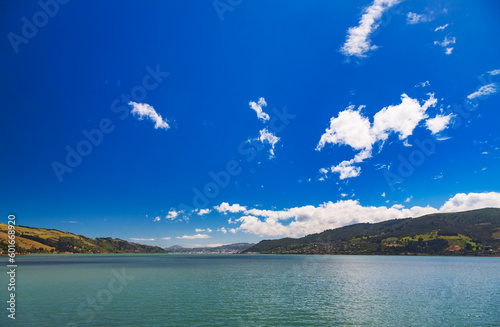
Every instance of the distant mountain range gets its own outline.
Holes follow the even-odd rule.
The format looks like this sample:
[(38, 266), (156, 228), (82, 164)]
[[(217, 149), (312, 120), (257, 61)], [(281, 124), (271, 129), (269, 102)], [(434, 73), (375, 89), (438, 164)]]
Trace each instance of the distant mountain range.
[(250, 247), (254, 245), (253, 243), (234, 243), (236, 244), (231, 244), (214, 247), (208, 247), (188, 248), (184, 248), (178, 245), (172, 246), (166, 249), (170, 253), (185, 254), (189, 253), (212, 254), (220, 254), (239, 253)]
[[(258, 244), (240, 243), (212, 247), (186, 248), (176, 245), (166, 249), (156, 246), (151, 246), (129, 242), (120, 239), (106, 238), (92, 238), (52, 229), (35, 228), (16, 225), (16, 253), (141, 253), (203, 253), (207, 254), (240, 253), (285, 254), (416, 254), (439, 255), (479, 255), (483, 256), (500, 255), (500, 208), (488, 208), (464, 212), (428, 215), (417, 218), (396, 219), (373, 224), (367, 223), (360, 223), (298, 238), (288, 238), (262, 241)], [(8, 237), (6, 224), (0, 223), (0, 251), (6, 254)]]
[(286, 238), (275, 240), (265, 240), (241, 252), (244, 253), (311, 254), (417, 254), (440, 255), (500, 255), (500, 208), (487, 208), (478, 210), (463, 212), (427, 215), (419, 218), (396, 219), (373, 224), (369, 223), (361, 223), (330, 230), (296, 239), (292, 238)]
[[(167, 251), (161, 247), (144, 245), (125, 241), (120, 239), (106, 238), (92, 238), (52, 229), (35, 228), (22, 226), (16, 226), (16, 252), (21, 254), (34, 253), (166, 253)], [(6, 254), (8, 236), (7, 232), (8, 228), (6, 224), (0, 223), (0, 247)]]

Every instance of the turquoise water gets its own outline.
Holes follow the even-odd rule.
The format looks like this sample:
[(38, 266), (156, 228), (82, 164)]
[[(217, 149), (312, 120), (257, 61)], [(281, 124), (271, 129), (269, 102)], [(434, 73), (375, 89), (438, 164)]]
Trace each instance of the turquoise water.
[[(334, 256), (246, 255), (52, 255), (18, 257), (17, 285), (17, 317), (15, 324), (6, 317), (7, 311), (3, 309), (0, 325), (25, 326), (459, 326), (500, 326), (500, 258), (442, 257)], [(0, 278), (3, 299), (7, 300), (7, 276), (4, 272)]]

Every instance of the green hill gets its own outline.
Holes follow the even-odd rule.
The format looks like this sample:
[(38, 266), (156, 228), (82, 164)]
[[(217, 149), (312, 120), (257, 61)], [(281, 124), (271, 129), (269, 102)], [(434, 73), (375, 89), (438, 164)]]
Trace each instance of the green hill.
[(373, 224), (369, 223), (361, 223), (330, 230), (296, 239), (292, 238), (286, 238), (275, 240), (264, 240), (242, 252), (245, 253), (318, 254), (418, 254), (441, 255), (500, 255), (500, 208), (487, 208), (473, 211), (428, 215), (417, 218), (396, 219)]
[[(118, 239), (106, 238), (92, 238), (52, 229), (35, 228), (22, 226), (16, 226), (16, 252), (21, 254), (30, 253), (164, 253), (168, 252), (164, 248), (133, 243)], [(6, 253), (8, 236), (7, 232), (8, 228), (7, 224), (0, 223), (0, 253)]]

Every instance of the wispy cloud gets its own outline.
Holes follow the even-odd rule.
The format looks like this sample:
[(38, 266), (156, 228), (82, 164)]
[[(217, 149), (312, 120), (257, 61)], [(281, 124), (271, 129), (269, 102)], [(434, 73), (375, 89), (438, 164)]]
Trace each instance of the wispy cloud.
[(498, 70), (493, 70), (488, 72), (488, 74), (493, 75), (491, 76), (498, 75), (500, 74), (500, 69), (496, 69)]
[(127, 103), (134, 108), (130, 112), (140, 120), (145, 119), (143, 118), (148, 118), (154, 122), (155, 122), (155, 129), (161, 128), (166, 130), (170, 128), (167, 121), (164, 121), (161, 116), (157, 113), (153, 107), (148, 104), (144, 103), (131, 102)]
[(412, 24), (416, 24), (428, 22), (432, 21), (434, 18), (432, 14), (432, 12), (429, 14), (418, 14), (411, 12), (410, 11), (407, 15), (406, 23), (411, 25)]
[(490, 84), (484, 85), (479, 88), (480, 89), (467, 96), (467, 98), (471, 100), (473, 99), (482, 97), (490, 95), (498, 92), (498, 88), (496, 83), (492, 83)]
[(430, 86), (430, 82), (429, 81), (425, 81), (425, 82), (418, 83), (414, 86), (417, 87), (423, 87)]
[(155, 217), (153, 221), (155, 222), (160, 221), (160, 217), (158, 216), (156, 217)]
[(266, 107), (268, 105), (267, 104), (264, 98), (262, 96), (258, 101), (257, 103), (253, 101), (250, 101), (249, 104), (250, 108), (256, 111), (258, 118), (265, 122), (266, 121), (270, 119), (269, 115), (263, 111), (262, 107)]
[(450, 24), (447, 24), (440, 26), (435, 29), (434, 31), (436, 32), (446, 29), (449, 25)]
[(280, 138), (276, 136), (265, 128), (259, 131), (260, 135), (256, 140), (258, 140), (262, 143), (267, 143), (271, 146), (270, 153), (270, 158), (273, 158), (275, 153), (274, 152), (275, 147), (276, 143), (280, 140)]
[(375, 0), (370, 6), (365, 9), (358, 26), (349, 28), (347, 34), (346, 41), (341, 48), (341, 52), (346, 56), (354, 56), (360, 58), (366, 57), (366, 53), (370, 51), (379, 48), (375, 45), (372, 46), (370, 36), (379, 26), (383, 13), (390, 8), (400, 2), (399, 0)]
[(208, 235), (204, 234), (197, 234), (195, 235), (185, 235), (177, 237), (175, 238), (180, 239), (207, 239), (212, 238)]
[(156, 239), (154, 238), (130, 238), (130, 240), (135, 241), (153, 241)]
[(445, 52), (446, 55), (450, 55), (452, 52), (454, 48), (452, 47), (450, 47), (448, 46), (456, 43), (456, 37), (452, 37), (448, 38), (448, 36), (445, 36), (444, 40), (440, 42), (438, 41), (434, 41), (434, 44), (444, 48)]
[(212, 232), (212, 229), (208, 228), (204, 229), (197, 228), (196, 230), (195, 228), (195, 232), (199, 233), (204, 232), (208, 233)]

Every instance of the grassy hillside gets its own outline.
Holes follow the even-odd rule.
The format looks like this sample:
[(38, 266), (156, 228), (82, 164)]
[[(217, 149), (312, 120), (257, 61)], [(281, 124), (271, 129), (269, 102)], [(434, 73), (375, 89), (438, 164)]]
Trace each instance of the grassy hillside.
[(428, 215), (418, 218), (397, 219), (374, 224), (366, 223), (361, 223), (306, 236), (298, 239), (288, 238), (262, 241), (244, 251), (244, 253), (252, 252), (267, 253), (327, 254), (421, 254), (444, 255), (462, 254), (477, 255), (500, 255), (500, 209), (494, 208), (488, 208), (464, 212)]
[[(162, 248), (133, 243), (118, 239), (106, 238), (89, 238), (79, 235), (52, 229), (35, 228), (22, 226), (16, 226), (16, 252), (21, 254), (26, 253), (166, 253), (166, 250)], [(0, 248), (6, 253), (8, 236), (7, 232), (8, 228), (6, 224), (0, 223)]]

